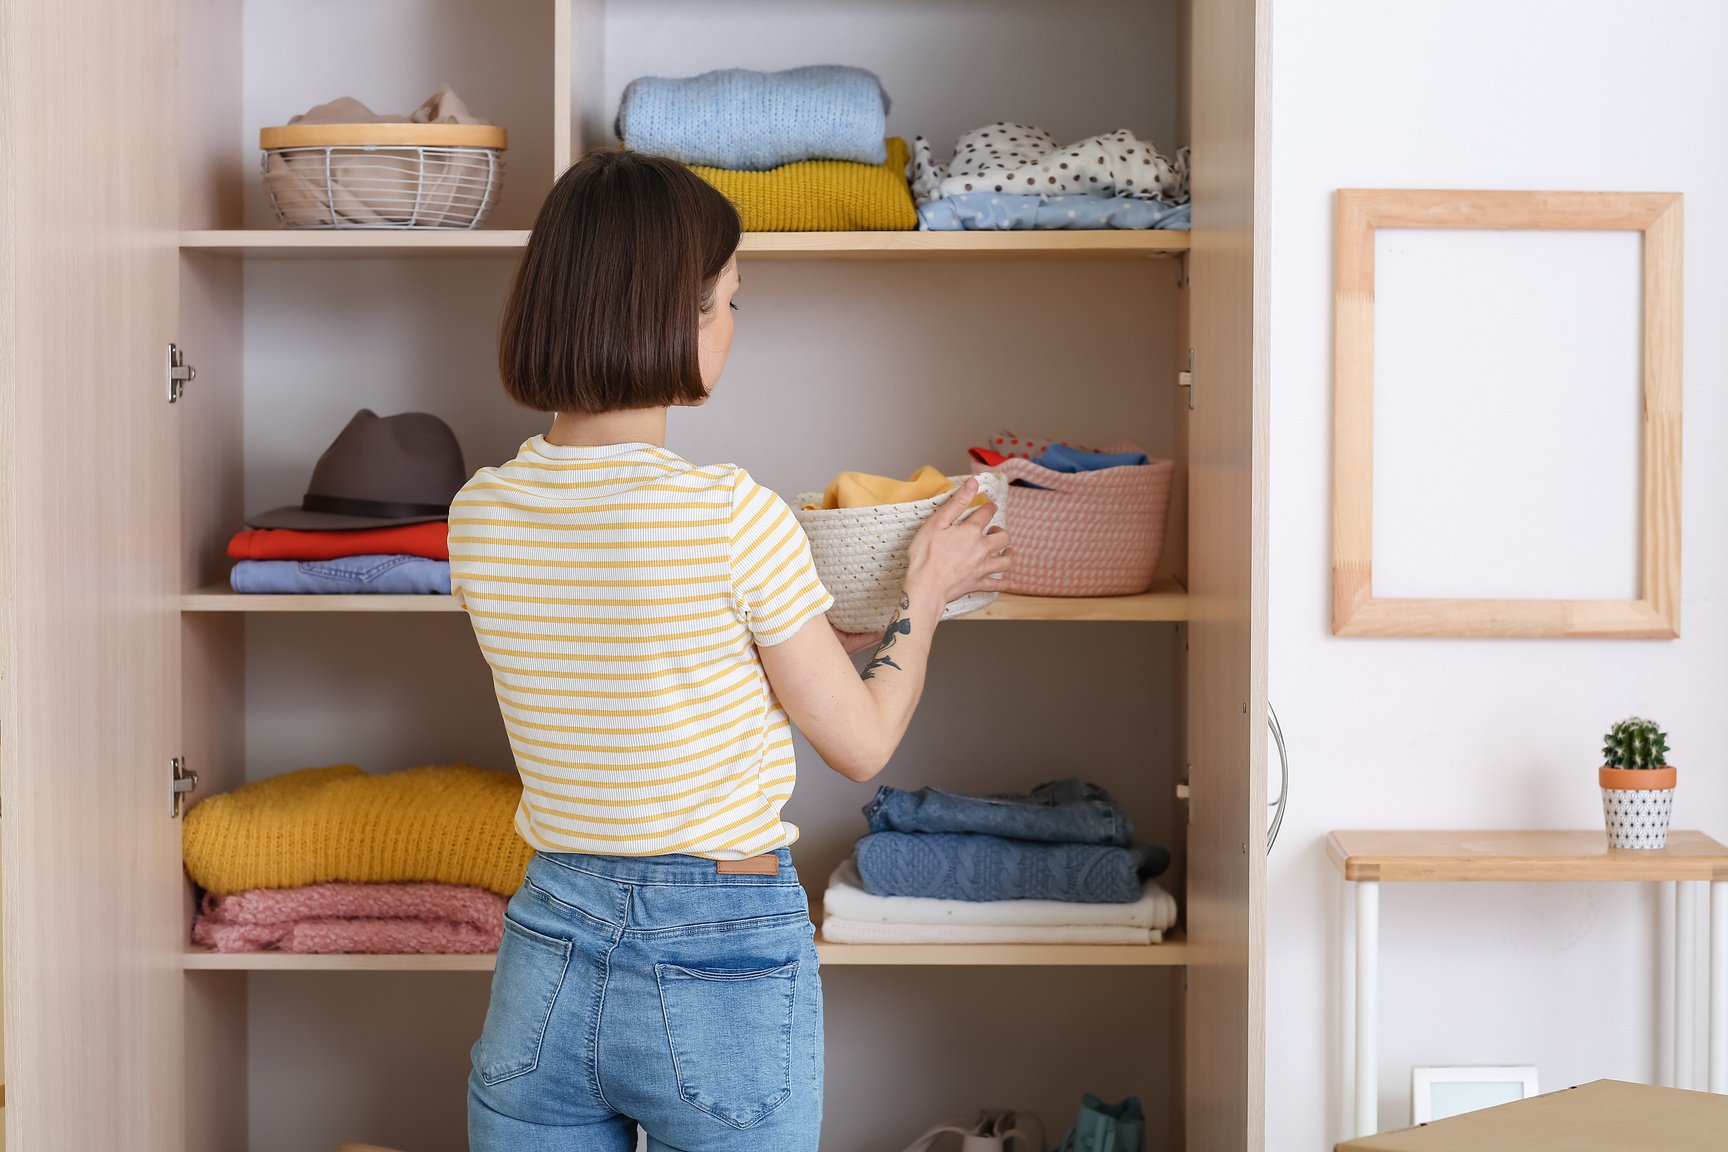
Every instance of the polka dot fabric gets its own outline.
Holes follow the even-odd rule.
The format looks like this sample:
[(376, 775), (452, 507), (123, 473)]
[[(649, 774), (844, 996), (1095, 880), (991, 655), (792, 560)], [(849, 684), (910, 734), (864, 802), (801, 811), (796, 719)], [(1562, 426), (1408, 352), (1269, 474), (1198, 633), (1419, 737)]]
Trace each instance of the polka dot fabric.
[(1085, 451), (1089, 450), (1082, 445), (1035, 436), (1021, 436), (1004, 429), (992, 436), (989, 441), (990, 448), (1002, 456), (1032, 460), (1041, 457), (1052, 443)]
[(1138, 198), (1180, 204), (1189, 201), (1189, 149), (1180, 149), (1173, 159), (1164, 157), (1155, 146), (1124, 129), (1094, 137), (1063, 147), (1040, 128), (1009, 122), (996, 122), (963, 135), (956, 144), (953, 158), (947, 166), (934, 163), (928, 141), (920, 135), (914, 142), (912, 190), (918, 203), (974, 192), (1056, 195), (1083, 194)]

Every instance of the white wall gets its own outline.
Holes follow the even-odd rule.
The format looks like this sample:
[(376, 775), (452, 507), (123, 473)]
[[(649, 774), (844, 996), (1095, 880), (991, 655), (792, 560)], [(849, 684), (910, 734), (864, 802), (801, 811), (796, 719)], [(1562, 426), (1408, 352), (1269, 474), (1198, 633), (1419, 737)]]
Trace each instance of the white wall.
[[(1271, 696), (1283, 719), (1296, 773), (1290, 811), (1270, 866), (1268, 1144), (1272, 1152), (1328, 1149), (1340, 1133), (1336, 877), (1322, 850), (1327, 829), (1376, 827), (1600, 827), (1594, 772), (1600, 730), (1631, 711), (1654, 715), (1670, 728), (1681, 777), (1675, 823), (1728, 837), (1728, 786), (1716, 758), (1728, 741), (1725, 683), (1728, 456), (1714, 443), (1724, 430), (1728, 292), (1727, 79), (1719, 48), (1728, 38), (1728, 7), (1702, 0), (1623, 4), (1553, 0), (1412, 5), (1356, 0), (1276, 0), (1274, 58)], [(1669, 642), (1341, 640), (1329, 636), (1332, 206), (1337, 187), (1677, 190), (1686, 193), (1686, 429), (1683, 637)], [(1651, 1017), (1658, 1000), (1658, 896), (1632, 888), (1409, 886), (1384, 892), (1380, 1123), (1406, 1125), (1412, 1064), (1536, 1063), (1545, 1090), (1607, 1076), (1649, 1081), (1666, 1073)], [(1380, 454), (1387, 481), (1418, 494), (1449, 482), (1432, 468), (1456, 447), (1465, 469), (1510, 466), (1510, 475), (1584, 475), (1610, 495), (1541, 550), (1467, 526), (1470, 514), (1497, 515), (1491, 488), (1469, 483), (1439, 537), (1456, 547), (1498, 540), (1517, 593), (1534, 594), (1576, 579), (1581, 562), (1611, 588), (1622, 576), (1614, 548), (1590, 552), (1589, 530), (1622, 542), (1636, 529), (1622, 492), (1635, 456), (1619, 430), (1631, 416), (1625, 326), (1567, 324), (1553, 294), (1530, 292), (1527, 317), (1493, 335), (1457, 328), (1442, 344), (1476, 341), (1453, 379), (1452, 414), (1406, 439), (1412, 454)], [(1417, 303), (1494, 290), (1507, 265), (1486, 257), (1432, 273), (1410, 287)], [(1598, 350), (1553, 390), (1561, 359), (1528, 357), (1526, 372), (1504, 369), (1531, 342), (1520, 335), (1586, 342)], [(1414, 388), (1447, 385), (1414, 369), (1404, 343), (1382, 350), (1383, 388), (1402, 389), (1402, 411), (1421, 410)], [(1586, 281), (1622, 264), (1616, 255), (1554, 255)], [(1495, 251), (1533, 273), (1542, 240), (1507, 236)], [(1611, 483), (1577, 463), (1576, 443), (1600, 444)], [(1423, 565), (1406, 554), (1386, 559), (1415, 582)]]

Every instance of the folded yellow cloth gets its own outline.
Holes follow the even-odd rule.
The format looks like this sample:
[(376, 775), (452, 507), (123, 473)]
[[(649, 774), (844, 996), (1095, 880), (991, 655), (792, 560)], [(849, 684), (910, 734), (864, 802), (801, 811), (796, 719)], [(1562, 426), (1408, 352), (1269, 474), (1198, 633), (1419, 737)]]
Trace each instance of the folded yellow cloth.
[(508, 897), (518, 889), (533, 851), (514, 830), (514, 815), (522, 793), (518, 778), (466, 765), (430, 766), (372, 777), (353, 764), (294, 771), (198, 802), (184, 817), (183, 854), (188, 875), (201, 887), (218, 896), (256, 888), (288, 888), (326, 882), (376, 883), (422, 881), (483, 887)]
[(842, 472), (827, 486), (820, 509), (859, 508), (926, 500), (946, 493), (954, 486), (945, 474), (932, 466), (921, 467), (910, 479), (904, 481), (858, 472)]
[(879, 166), (832, 160), (801, 161), (758, 173), (692, 165), (693, 170), (729, 198), (739, 212), (743, 231), (824, 231), (913, 230), (919, 223), (905, 174), (910, 154), (904, 139), (887, 138), (888, 162)]

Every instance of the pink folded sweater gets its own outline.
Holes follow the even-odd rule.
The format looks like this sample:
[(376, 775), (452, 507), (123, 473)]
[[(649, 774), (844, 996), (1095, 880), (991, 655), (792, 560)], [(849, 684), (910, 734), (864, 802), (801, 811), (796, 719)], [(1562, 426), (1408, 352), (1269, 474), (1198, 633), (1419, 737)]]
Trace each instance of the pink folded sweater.
[(194, 941), (220, 952), (278, 951), (297, 953), (479, 953), (495, 951), (500, 943), (506, 898), (483, 888), (430, 883), (365, 884), (332, 883), (285, 889), (257, 889), (220, 897), (206, 894), (193, 929)]

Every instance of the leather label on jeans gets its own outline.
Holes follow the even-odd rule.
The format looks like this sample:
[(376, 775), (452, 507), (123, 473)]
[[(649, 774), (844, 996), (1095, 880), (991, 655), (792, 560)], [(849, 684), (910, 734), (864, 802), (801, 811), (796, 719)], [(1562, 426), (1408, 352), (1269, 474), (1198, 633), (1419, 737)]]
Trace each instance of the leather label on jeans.
[(716, 871), (722, 874), (777, 875), (779, 868), (778, 857), (772, 853), (739, 860), (716, 860)]

